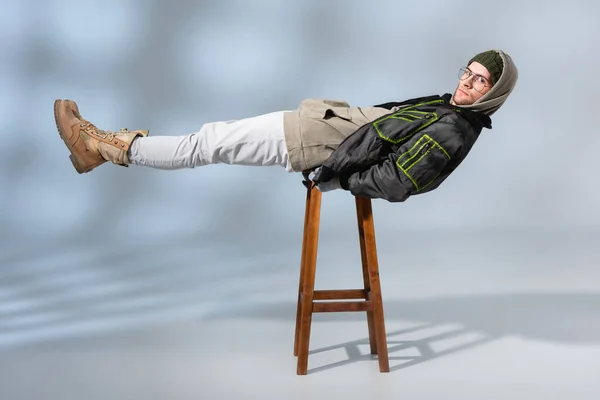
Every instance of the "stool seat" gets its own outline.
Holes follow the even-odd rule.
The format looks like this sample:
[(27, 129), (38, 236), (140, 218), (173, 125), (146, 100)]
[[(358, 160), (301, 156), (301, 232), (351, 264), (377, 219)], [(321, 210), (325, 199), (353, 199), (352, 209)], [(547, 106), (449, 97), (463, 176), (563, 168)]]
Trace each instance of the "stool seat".
[(294, 346), (294, 355), (298, 357), (297, 368), (297, 375), (307, 375), (307, 370), (312, 314), (319, 312), (366, 312), (371, 354), (377, 354), (380, 372), (389, 372), (389, 362), (381, 291), (371, 202), (369, 198), (355, 197), (363, 277), (363, 289), (314, 290), (322, 193), (310, 181), (306, 181), (307, 192), (301, 260), (297, 309)]

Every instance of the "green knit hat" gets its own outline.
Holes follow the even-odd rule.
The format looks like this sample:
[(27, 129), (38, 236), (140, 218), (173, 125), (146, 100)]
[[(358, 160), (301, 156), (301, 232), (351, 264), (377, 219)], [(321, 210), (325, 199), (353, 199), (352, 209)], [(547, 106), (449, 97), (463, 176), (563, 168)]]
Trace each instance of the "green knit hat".
[(478, 54), (469, 61), (468, 66), (473, 62), (477, 62), (483, 65), (487, 69), (491, 76), (493, 85), (499, 80), (503, 70), (504, 64), (502, 59), (500, 55), (497, 51), (493, 50), (489, 50)]

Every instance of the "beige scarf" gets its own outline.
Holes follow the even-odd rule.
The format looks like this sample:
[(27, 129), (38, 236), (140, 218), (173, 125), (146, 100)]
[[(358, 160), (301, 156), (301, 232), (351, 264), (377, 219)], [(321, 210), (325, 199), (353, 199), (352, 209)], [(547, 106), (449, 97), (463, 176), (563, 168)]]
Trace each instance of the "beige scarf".
[(500, 50), (496, 50), (502, 58), (504, 64), (502, 73), (498, 81), (492, 88), (492, 89), (471, 105), (460, 106), (474, 111), (481, 112), (489, 116), (496, 112), (503, 104), (513, 90), (518, 78), (518, 71), (510, 56)]

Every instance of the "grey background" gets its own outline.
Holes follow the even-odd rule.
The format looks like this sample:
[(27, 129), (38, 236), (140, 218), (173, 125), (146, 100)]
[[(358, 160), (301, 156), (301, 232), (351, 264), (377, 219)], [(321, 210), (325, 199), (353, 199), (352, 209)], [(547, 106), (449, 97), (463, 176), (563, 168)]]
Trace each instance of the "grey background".
[[(3, 0), (0, 11), (0, 348), (9, 351), (36, 344), (51, 343), (175, 321), (197, 321), (263, 302), (284, 302), (288, 306), (247, 315), (292, 322), (303, 221), (305, 191), (300, 176), (278, 168), (211, 166), (180, 172), (107, 165), (82, 176), (76, 173), (54, 125), (52, 105), (55, 98), (76, 99), (83, 115), (103, 129), (149, 129), (151, 135), (181, 135), (199, 130), (203, 123), (247, 117), (273, 111), (293, 109), (306, 97), (341, 99), (360, 106), (454, 91), (458, 69), (479, 51), (498, 47), (512, 55), (521, 75), (515, 90), (459, 169), (438, 190), (400, 204), (373, 201), (382, 276), (390, 304), (390, 318), (416, 318), (422, 309), (423, 319), (436, 322), (449, 304), (456, 305), (455, 321), (488, 329), (495, 335), (518, 333), (542, 339), (599, 345), (598, 314), (599, 281), (600, 197), (596, 175), (598, 139), (596, 126), (600, 28), (600, 4), (593, 1), (520, 2), (514, 1), (295, 1), (83, 1)], [(324, 195), (320, 260), (334, 265), (320, 276), (323, 282), (346, 286), (346, 260), (358, 258), (353, 199), (345, 192)], [(488, 315), (523, 307), (541, 291), (543, 303), (569, 312), (543, 319), (540, 326), (526, 316), (498, 321)], [(578, 333), (578, 320), (588, 335), (544, 335), (543, 322), (584, 311), (587, 323), (572, 317), (564, 325)], [(491, 309), (473, 311), (463, 297), (431, 306), (430, 298), (459, 295), (486, 299), (489, 294), (506, 296), (505, 301), (492, 301)], [(0, 380), (0, 388), (11, 381), (9, 398), (28, 398), (17, 380)], [(395, 312), (407, 301), (426, 301), (407, 315)], [(535, 300), (536, 313), (548, 311)]]

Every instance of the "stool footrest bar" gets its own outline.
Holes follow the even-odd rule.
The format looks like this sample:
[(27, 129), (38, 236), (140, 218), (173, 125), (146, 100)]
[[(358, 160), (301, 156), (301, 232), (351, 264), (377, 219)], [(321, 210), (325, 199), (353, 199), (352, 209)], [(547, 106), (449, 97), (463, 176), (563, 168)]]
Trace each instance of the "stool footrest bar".
[(367, 299), (367, 292), (363, 289), (344, 289), (342, 290), (315, 290), (313, 293), (313, 300), (325, 300), (348, 299)]
[(316, 313), (325, 312), (351, 312), (370, 311), (374, 308), (371, 301), (350, 301), (348, 302), (314, 302), (312, 312)]

